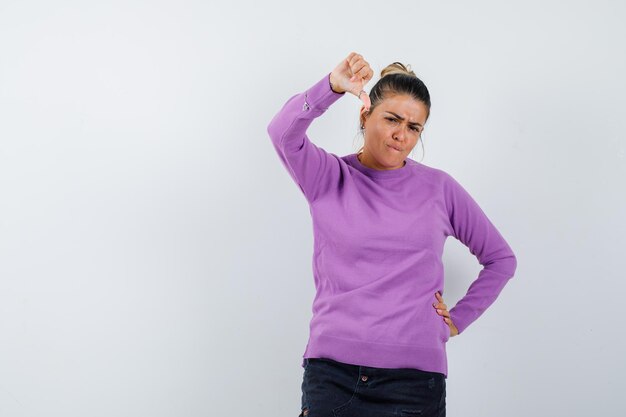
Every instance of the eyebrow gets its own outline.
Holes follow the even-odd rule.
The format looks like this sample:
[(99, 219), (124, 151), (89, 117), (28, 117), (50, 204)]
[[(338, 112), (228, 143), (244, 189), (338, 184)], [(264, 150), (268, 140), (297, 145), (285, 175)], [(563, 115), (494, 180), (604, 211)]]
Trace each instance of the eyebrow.
[[(399, 119), (403, 121), (406, 119), (402, 117), (395, 113), (388, 111), (385, 112), (392, 114)], [(420, 125), (418, 126), (423, 127), (423, 125), (417, 122), (409, 122), (409, 124), (414, 125)]]

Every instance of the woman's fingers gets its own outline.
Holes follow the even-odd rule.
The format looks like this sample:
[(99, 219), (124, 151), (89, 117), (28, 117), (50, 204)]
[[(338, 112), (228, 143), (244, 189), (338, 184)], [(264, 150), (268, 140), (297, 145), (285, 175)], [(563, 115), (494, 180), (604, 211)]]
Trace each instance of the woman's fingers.
[(350, 82), (353, 82), (357, 80), (362, 80), (364, 85), (365, 84), (371, 79), (373, 75), (373, 71), (369, 68), (365, 68), (361, 71), (355, 74), (350, 78)]
[(363, 70), (370, 66), (363, 58), (362, 55), (355, 53), (351, 53), (348, 59), (348, 62), (350, 70), (353, 75), (353, 79), (356, 76), (363, 78), (365, 73), (358, 74)]
[(362, 59), (362, 55), (359, 54), (355, 52), (352, 52), (348, 57), (348, 62), (351, 67), (354, 64), (360, 59)]
[(356, 55), (350, 63), (350, 68), (353, 75), (350, 80), (353, 81), (359, 78), (363, 79), (363, 80), (367, 81), (372, 78), (373, 72), (370, 67), (368, 62), (363, 59), (361, 55)]
[(349, 81), (352, 83), (356, 82), (358, 86), (358, 91), (354, 92), (362, 102), (366, 110), (369, 110), (371, 106), (371, 101), (367, 93), (363, 90), (363, 86), (373, 77), (373, 71), (369, 65), (360, 54), (355, 54), (349, 59), (350, 69), (353, 75), (352, 75)]
[(450, 314), (445, 303), (444, 302), (443, 298), (438, 291), (435, 295), (438, 301), (433, 303), (433, 306), (436, 310), (438, 314), (442, 316), (445, 323), (450, 327), (451, 331), (451, 336), (455, 336), (458, 335), (458, 330), (452, 321)]
[(363, 80), (357, 78), (356, 76), (356, 81), (352, 81), (352, 78), (350, 82), (355, 83), (356, 83), (356, 87), (350, 90), (362, 101), (362, 102), (366, 110), (369, 111), (369, 110), (371, 106), (371, 101), (368, 94), (363, 89), (364, 84)]
[(439, 314), (445, 317), (450, 317), (449, 311), (446, 309), (437, 309), (438, 314)]
[(363, 61), (358, 61), (356, 64), (352, 65), (351, 70), (353, 74), (352, 79), (363, 78), (364, 78), (367, 73), (369, 72), (367, 66), (366, 68), (366, 63), (362, 62)]
[(371, 106), (371, 101), (367, 93), (363, 89), (364, 85), (372, 78), (374, 73), (368, 62), (363, 59), (362, 55), (352, 51), (331, 73), (331, 83), (335, 92), (344, 92), (349, 91), (361, 100), (366, 110), (369, 110)]
[(370, 111), (369, 110), (371, 106), (371, 101), (368, 95), (365, 91), (362, 91), (359, 96), (359, 97), (363, 103), (364, 106), (366, 111)]
[(366, 71), (365, 72), (364, 76), (363, 74), (363, 79), (367, 82), (373, 78), (374, 73), (372, 69), (368, 66)]
[(436, 308), (447, 309), (447, 307), (445, 303), (444, 302), (443, 298), (438, 291), (435, 295), (438, 301), (438, 302), (433, 303), (433, 306)]

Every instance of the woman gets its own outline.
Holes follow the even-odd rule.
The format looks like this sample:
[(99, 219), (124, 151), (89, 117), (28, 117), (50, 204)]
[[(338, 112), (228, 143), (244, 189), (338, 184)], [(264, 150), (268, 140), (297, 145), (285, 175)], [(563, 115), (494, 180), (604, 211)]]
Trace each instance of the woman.
[[(316, 289), (308, 343), (303, 356), (304, 373), (300, 416), (316, 417), (339, 416), (379, 417), (394, 416), (445, 416), (447, 365), (445, 346), (449, 338), (460, 334), (492, 304), (516, 269), (516, 258), (510, 247), (477, 204), (456, 180), (442, 170), (424, 165), (407, 157), (421, 137), (430, 113), (430, 95), (424, 83), (402, 64), (396, 62), (383, 69), (381, 77), (368, 94), (362, 88), (373, 77), (373, 71), (361, 55), (353, 52), (332, 71), (307, 90), (291, 97), (269, 124), (268, 132), (280, 159), (307, 199), (313, 220), (314, 237), (313, 272)], [(365, 144), (360, 152), (339, 157), (313, 144), (306, 134), (309, 124), (349, 91), (361, 99), (360, 122)], [(441, 260), (445, 239), (451, 235), (467, 246), (484, 267), (466, 295), (449, 311), (443, 299), (443, 266)]]

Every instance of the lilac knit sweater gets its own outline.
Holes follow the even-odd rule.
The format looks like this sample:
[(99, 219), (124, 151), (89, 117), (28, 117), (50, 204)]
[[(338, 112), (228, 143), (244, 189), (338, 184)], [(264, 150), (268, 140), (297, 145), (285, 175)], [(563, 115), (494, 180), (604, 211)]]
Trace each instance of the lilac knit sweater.
[(446, 238), (451, 235), (467, 246), (483, 267), (463, 298), (449, 312), (460, 334), (492, 304), (515, 271), (517, 262), (512, 249), (470, 195), (451, 175), (408, 158), (402, 169), (378, 170), (363, 166), (354, 153), (340, 157), (313, 144), (306, 134), (308, 126), (346, 93), (337, 93), (330, 89), (329, 73), (307, 90), (289, 98), (267, 127), (273, 145), (281, 161), (308, 201), (313, 222), (314, 246), (312, 264), (316, 293), (313, 303), (309, 340), (302, 358), (324, 357), (351, 364), (387, 368), (411, 368), (448, 374), (446, 348), (451, 330), (432, 306), (437, 290), (443, 295), (444, 281), (442, 254)]

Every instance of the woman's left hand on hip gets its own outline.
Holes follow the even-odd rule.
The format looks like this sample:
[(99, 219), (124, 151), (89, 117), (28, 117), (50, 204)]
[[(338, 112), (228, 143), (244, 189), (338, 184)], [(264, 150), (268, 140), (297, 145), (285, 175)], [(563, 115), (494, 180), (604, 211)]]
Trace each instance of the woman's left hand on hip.
[(435, 308), (437, 313), (441, 316), (443, 316), (443, 319), (448, 325), (450, 329), (450, 338), (459, 334), (457, 327), (453, 323), (450, 317), (450, 315), (446, 305), (439, 291), (435, 294), (437, 302), (433, 303), (433, 307)]

